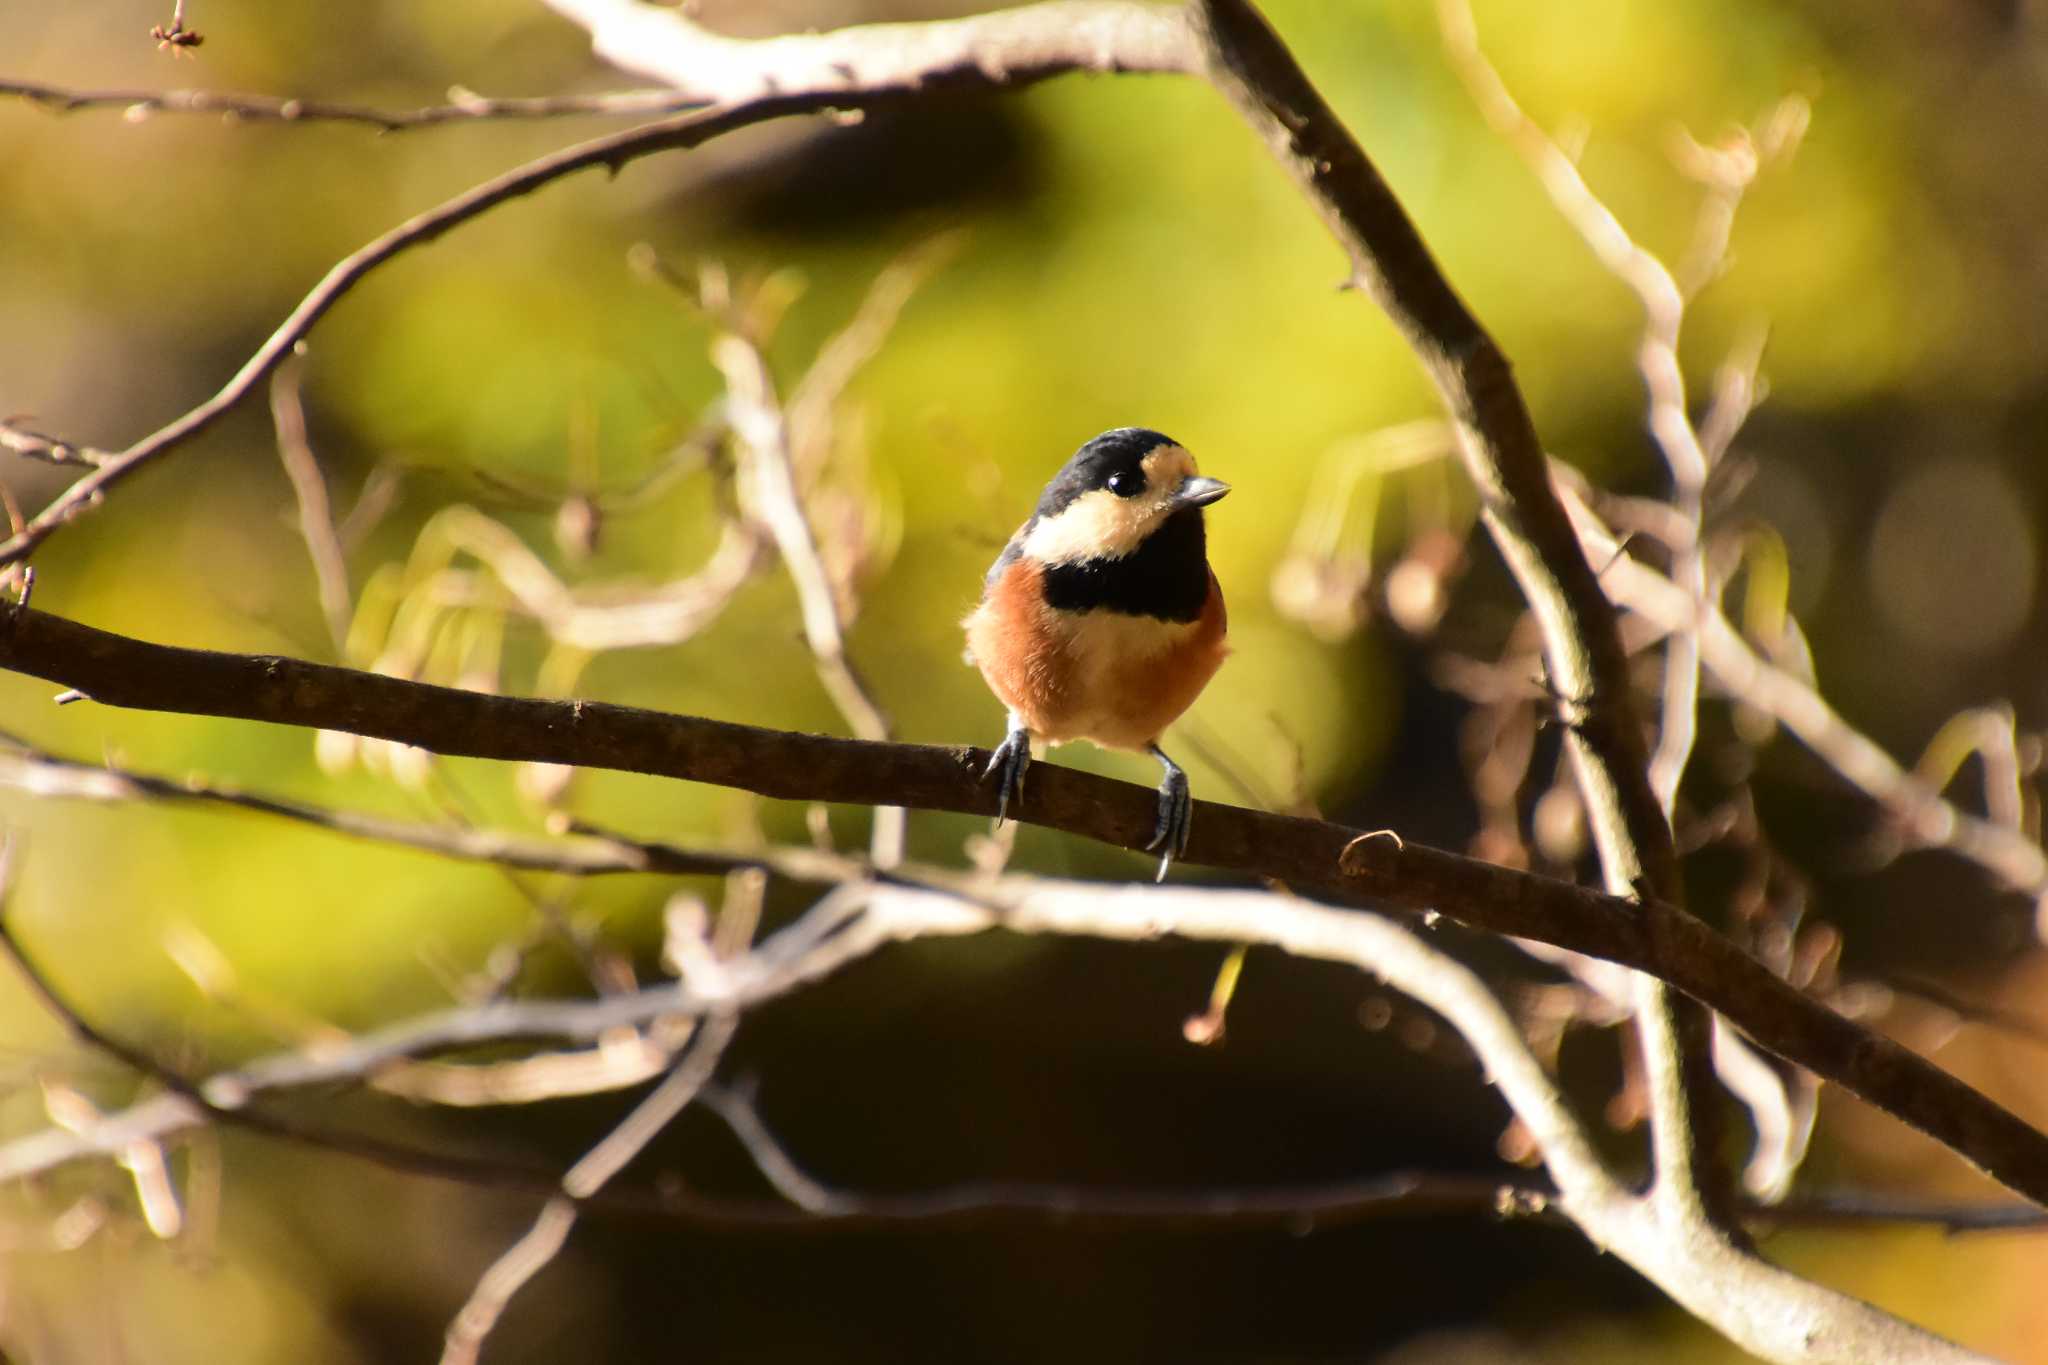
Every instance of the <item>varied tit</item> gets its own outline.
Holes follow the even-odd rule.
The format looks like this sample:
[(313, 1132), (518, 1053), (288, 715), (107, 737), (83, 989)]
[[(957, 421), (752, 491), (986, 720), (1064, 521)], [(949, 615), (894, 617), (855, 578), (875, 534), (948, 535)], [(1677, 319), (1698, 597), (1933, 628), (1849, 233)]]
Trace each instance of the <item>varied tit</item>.
[(1162, 854), (1158, 877), (1185, 851), (1192, 815), (1186, 774), (1158, 747), (1159, 735), (1193, 703), (1227, 656), (1227, 619), (1222, 592), (1207, 562), (1203, 508), (1227, 494), (1227, 484), (1198, 474), (1193, 456), (1168, 437), (1143, 428), (1118, 428), (1086, 442), (1046, 486), (1034, 513), (1009, 542), (986, 575), (981, 603), (965, 621), (969, 655), (1008, 712), (1008, 733), (984, 775), (999, 780), (999, 822), (1019, 793), (1034, 743), (1086, 739), (1104, 747), (1150, 752), (1164, 768), (1155, 833), (1145, 848)]

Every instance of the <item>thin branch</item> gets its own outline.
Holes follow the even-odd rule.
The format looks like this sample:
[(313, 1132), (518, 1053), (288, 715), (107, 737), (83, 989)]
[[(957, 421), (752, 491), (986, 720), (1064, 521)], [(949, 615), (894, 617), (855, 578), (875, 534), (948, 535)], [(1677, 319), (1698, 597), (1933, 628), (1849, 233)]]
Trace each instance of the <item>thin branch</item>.
[(324, 478), (308, 436), (301, 386), (303, 353), (294, 353), (272, 373), (270, 404), (280, 458), (291, 484), (299, 512), (299, 526), (315, 575), (319, 600), (338, 658), (343, 656), (350, 632), (351, 602), (346, 557), (335, 524)]
[(58, 465), (70, 465), (90, 469), (99, 467), (115, 457), (110, 452), (74, 445), (44, 434), (32, 431), (20, 425), (18, 419), (0, 420), (0, 450)]
[[(693, 994), (708, 1021), (697, 1049), (614, 1135), (571, 1171), (531, 1232), (489, 1272), (451, 1332), (451, 1353), (464, 1360), (515, 1291), (561, 1247), (581, 1198), (591, 1196), (708, 1083), (732, 1021), (751, 1003), (793, 990), (895, 941), (1006, 929), (1019, 933), (1065, 933), (1147, 942), (1164, 932), (1209, 941), (1265, 941), (1297, 956), (1350, 964), (1377, 975), (1452, 1022), (1538, 1143), (1558, 1190), (1553, 1202), (1592, 1237), (1723, 1331), (1771, 1350), (1789, 1334), (1805, 1347), (1781, 1359), (1978, 1360), (1879, 1311), (1755, 1261), (1721, 1266), (1711, 1245), (1666, 1236), (1644, 1195), (1632, 1195), (1615, 1182), (1512, 1020), (1483, 980), (1403, 927), (1271, 894), (1003, 879), (983, 882), (971, 892), (856, 883), (826, 895), (806, 918), (738, 960), (703, 964), (669, 993), (672, 1006)], [(1767, 1294), (1775, 1310), (1765, 1329), (1731, 1313), (1723, 1297), (1745, 1298)], [(613, 1001), (591, 1001), (570, 1008), (594, 1014)]]
[[(1490, 124), (1514, 147), (1538, 178), (1561, 215), (1574, 227), (1602, 265), (1636, 295), (1645, 315), (1637, 359), (1649, 400), (1649, 427), (1671, 473), (1675, 535), (1670, 546), (1673, 578), (1704, 610), (1711, 604), (1702, 537), (1703, 495), (1711, 469), (1710, 456), (1691, 420), (1679, 350), (1688, 297), (1663, 261), (1634, 241), (1618, 218), (1587, 185), (1576, 164), (1522, 109), (1481, 48), (1468, 0), (1439, 0), (1439, 23), (1449, 57)], [(1650, 982), (1640, 1017), (1660, 1184), (1693, 1215), (1705, 1215), (1706, 1207), (1693, 1205), (1692, 1187), (1700, 1182), (1710, 1202), (1726, 1203), (1707, 1155), (1712, 1149), (1714, 1095), (1699, 1057), (1685, 1058), (1682, 1049), (1699, 1049), (1701, 1021), (1684, 1021), (1689, 1036), (1662, 1036), (1677, 1021), (1659, 983)], [(1666, 637), (1659, 737), (1646, 774), (1668, 827), (1697, 733), (1700, 664), (1697, 630), (1678, 630)], [(1789, 1113), (1789, 1101), (1770, 1069), (1745, 1053), (1746, 1045), (1712, 1022), (1714, 1064), (1754, 1111), (1759, 1135)], [(1703, 241), (1724, 243), (1733, 205), (1725, 192), (1711, 200), (1715, 210)], [(1693, 1150), (1679, 1140), (1697, 1125)], [(1757, 1111), (1757, 1103), (1774, 1103), (1779, 1115)]]
[(437, 1153), (368, 1136), (316, 1128), (270, 1112), (245, 1107), (255, 1089), (222, 1083), (222, 1076), (197, 1083), (90, 1021), (60, 990), (23, 947), (5, 913), (6, 863), (14, 845), (0, 842), (0, 952), (17, 970), (38, 1002), (82, 1044), (162, 1087), (163, 1092), (114, 1115), (94, 1115), (90, 1122), (54, 1128), (0, 1146), (0, 1182), (88, 1155), (108, 1155), (128, 1162), (137, 1151), (159, 1145), (164, 1138), (211, 1121), (370, 1162), (393, 1170), (480, 1185), (517, 1188), (551, 1185), (554, 1177), (535, 1168)]
[(709, 1082), (731, 1041), (737, 1022), (735, 1014), (715, 1014), (706, 1019), (688, 1054), (652, 1092), (609, 1134), (581, 1158), (562, 1178), (560, 1193), (545, 1204), (532, 1228), (487, 1269), (448, 1329), (441, 1365), (471, 1365), (511, 1298), (559, 1252), (577, 1216), (579, 1202), (596, 1194), (686, 1107)]
[(757, 854), (684, 851), (669, 845), (641, 844), (597, 831), (578, 830), (579, 838), (559, 839), (457, 825), (433, 824), (316, 806), (250, 793), (195, 777), (174, 780), (115, 767), (90, 765), (56, 757), (0, 734), (0, 784), (38, 797), (95, 801), (144, 801), (207, 804), (274, 816), (348, 836), (506, 868), (580, 876), (612, 873), (695, 874), (721, 875), (738, 868), (765, 866), (796, 880), (829, 881), (844, 879), (846, 865), (806, 849), (765, 850)]
[(56, 113), (119, 108), (130, 123), (158, 114), (218, 115), (245, 121), (295, 123), (328, 122), (364, 125), (388, 133), (458, 122), (576, 117), (645, 117), (676, 113), (702, 107), (706, 102), (666, 88), (533, 98), (488, 98), (458, 87), (450, 91), (448, 104), (405, 110), (392, 110), (306, 99), (189, 89), (153, 91), (133, 89), (81, 90), (19, 80), (0, 80), (0, 97), (13, 97)]
[[(467, 692), (273, 656), (244, 656), (151, 645), (81, 626), (30, 608), (0, 606), (0, 667), (42, 677), (108, 704), (343, 730), (455, 755), (609, 768), (739, 787), (773, 798), (907, 807), (993, 816), (995, 794), (981, 779), (986, 751), (810, 736), (582, 701), (541, 701)], [(1655, 974), (1726, 1015), (1759, 1045), (1846, 1088), (1943, 1142), (2018, 1192), (2048, 1203), (2048, 1138), (1938, 1067), (1828, 1009), (1771, 973), (1724, 936), (1659, 900), (1639, 903), (1328, 823), (1202, 802), (1186, 861), (1277, 881), (1346, 903), (1444, 914), (1481, 928), (1556, 944)], [(1150, 836), (1157, 801), (1150, 790), (1047, 763), (1013, 810), (1025, 821), (1136, 849)]]
[[(790, 424), (766, 357), (757, 341), (744, 330), (734, 309), (723, 318), (726, 329), (713, 343), (710, 354), (727, 381), (729, 417), (743, 452), (739, 490), (743, 512), (769, 529), (797, 595), (806, 638), (820, 682), (856, 737), (880, 742), (893, 736), (889, 719), (877, 705), (848, 654), (839, 597), (821, 553), (795, 467)], [(876, 860), (885, 865), (902, 857), (905, 817), (900, 807), (877, 807), (874, 847)]]
[[(2013, 889), (2041, 898), (2048, 897), (2048, 853), (2022, 831), (1969, 814), (1922, 782), (1838, 713), (1812, 683), (1768, 661), (1749, 644), (1725, 614), (1715, 609), (1698, 621), (1704, 666), (1723, 690), (1773, 717), (1843, 778), (1882, 807), (1906, 837), (1920, 846), (1942, 848), (1979, 865)], [(1684, 591), (1651, 567), (1622, 553), (1616, 540), (1577, 496), (1567, 495), (1574, 517), (1593, 552), (1610, 558), (1603, 581), (1622, 605), (1667, 630), (1685, 628), (1695, 621), (1696, 607)]]
[(512, 529), (471, 506), (455, 505), (437, 513), (419, 535), (407, 573), (414, 592), (425, 592), (436, 607), (474, 605), (475, 592), (459, 592), (444, 571), (455, 555), (466, 554), (480, 561), (521, 611), (532, 618), (556, 645), (591, 653), (676, 644), (696, 636), (711, 625), (764, 563), (765, 536), (754, 526), (730, 518), (723, 524), (717, 545), (694, 571), (657, 584), (622, 588), (616, 585), (574, 586), (563, 581)]
[[(1586, 184), (1575, 162), (1524, 112), (1480, 47), (1468, 0), (1439, 0), (1439, 26), (1453, 65), (1486, 118), (1531, 167), (1561, 215), (1576, 230), (1604, 268), (1638, 296), (1646, 320), (1637, 359), (1649, 398), (1649, 429), (1670, 470), (1679, 542), (1670, 546), (1681, 585), (1704, 600), (1705, 570), (1699, 551), (1701, 499), (1711, 464), (1691, 421), (1678, 349), (1687, 301), (1672, 273), (1659, 258), (1635, 242), (1619, 219)], [(1680, 631), (1668, 639), (1662, 725), (1648, 775), (1668, 818), (1693, 741), (1697, 704), (1698, 659), (1695, 633)]]
[(1366, 1217), (1481, 1211), (1535, 1215), (1547, 1209), (1555, 1189), (1540, 1181), (1405, 1171), (1305, 1190), (1214, 1189), (1199, 1192), (991, 1182), (963, 1184), (924, 1192), (876, 1194), (827, 1185), (802, 1168), (780, 1143), (742, 1089), (713, 1085), (701, 1092), (700, 1103), (726, 1123), (762, 1177), (795, 1208), (821, 1223), (869, 1220), (893, 1223), (1029, 1213), (1064, 1218), (1190, 1222), (1257, 1220), (1292, 1212), (1296, 1228), (1330, 1226)]

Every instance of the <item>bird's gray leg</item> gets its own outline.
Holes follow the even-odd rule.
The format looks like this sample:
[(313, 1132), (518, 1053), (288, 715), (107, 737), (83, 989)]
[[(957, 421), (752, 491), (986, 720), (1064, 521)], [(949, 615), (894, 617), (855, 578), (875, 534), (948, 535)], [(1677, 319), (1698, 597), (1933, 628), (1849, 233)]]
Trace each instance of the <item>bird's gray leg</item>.
[(999, 805), (997, 819), (998, 826), (1006, 819), (1009, 805), (1020, 797), (1025, 772), (1031, 760), (1031, 734), (1020, 718), (1013, 712), (1008, 716), (1009, 728), (1005, 741), (994, 751), (993, 758), (983, 774), (984, 779), (998, 777)]
[(1191, 826), (1192, 803), (1187, 778), (1183, 770), (1154, 743), (1147, 749), (1162, 765), (1164, 773), (1159, 790), (1158, 818), (1153, 839), (1143, 847), (1148, 851), (1159, 851), (1162, 857), (1155, 881), (1163, 881), (1171, 862), (1185, 854)]

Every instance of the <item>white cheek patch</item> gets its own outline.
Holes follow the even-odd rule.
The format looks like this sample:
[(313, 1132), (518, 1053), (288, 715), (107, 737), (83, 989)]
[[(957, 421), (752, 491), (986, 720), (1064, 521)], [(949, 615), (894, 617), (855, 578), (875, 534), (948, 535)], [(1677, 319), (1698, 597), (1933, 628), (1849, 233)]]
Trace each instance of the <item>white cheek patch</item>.
[(1146, 496), (1127, 500), (1105, 490), (1095, 490), (1078, 497), (1056, 516), (1038, 521), (1024, 541), (1024, 553), (1044, 563), (1057, 564), (1107, 557), (1121, 557), (1135, 551), (1151, 528), (1157, 510)]
[(1147, 482), (1146, 492), (1128, 499), (1103, 489), (1093, 490), (1074, 500), (1056, 516), (1039, 521), (1024, 540), (1023, 553), (1048, 564), (1074, 563), (1099, 558), (1120, 558), (1133, 553), (1172, 511), (1172, 498), (1182, 482), (1196, 472), (1192, 455), (1177, 445), (1160, 446), (1143, 457), (1140, 463)]

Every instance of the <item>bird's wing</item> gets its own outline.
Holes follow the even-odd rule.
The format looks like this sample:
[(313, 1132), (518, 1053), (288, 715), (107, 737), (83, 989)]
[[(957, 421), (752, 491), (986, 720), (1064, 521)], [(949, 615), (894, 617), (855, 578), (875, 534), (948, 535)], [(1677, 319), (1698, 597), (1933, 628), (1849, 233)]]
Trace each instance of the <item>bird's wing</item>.
[(993, 589), (1005, 570), (1021, 556), (1024, 541), (1037, 520), (1035, 515), (1015, 533), (994, 562), (984, 578), (984, 598)]

